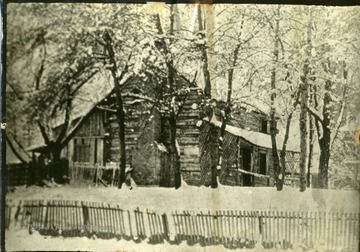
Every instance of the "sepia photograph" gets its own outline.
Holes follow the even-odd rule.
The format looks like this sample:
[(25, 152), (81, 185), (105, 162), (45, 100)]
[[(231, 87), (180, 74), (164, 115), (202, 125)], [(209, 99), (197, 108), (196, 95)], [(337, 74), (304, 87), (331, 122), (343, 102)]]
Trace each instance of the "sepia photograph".
[(146, 3), (34, 2), (19, 1), (3, 4), (4, 40), (3, 60), (5, 112), (1, 126), (3, 153), (2, 179), (5, 199), (2, 209), (3, 251), (219, 252), (226, 251), (243, 252), (302, 251), (317, 252), (359, 252), (360, 245), (360, 6), (337, 6), (270, 4), (215, 4), (150, 2)]

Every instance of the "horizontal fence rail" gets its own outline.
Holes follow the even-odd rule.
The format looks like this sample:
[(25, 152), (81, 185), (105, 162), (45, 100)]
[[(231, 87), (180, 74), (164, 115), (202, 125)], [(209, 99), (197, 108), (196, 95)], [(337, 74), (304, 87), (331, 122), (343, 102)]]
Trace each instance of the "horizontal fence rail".
[(165, 240), (178, 244), (185, 240), (189, 245), (199, 243), (204, 246), (222, 244), (227, 248), (253, 248), (258, 244), (265, 248), (280, 248), (285, 249), (297, 247), (302, 247), (306, 249), (315, 248), (321, 248), (328, 251), (343, 250), (356, 252), (359, 247), (359, 213), (335, 212), (296, 212), (274, 211), (235, 211), (231, 210), (210, 212), (178, 211), (172, 212), (170, 220), (166, 214), (159, 214), (148, 209), (141, 210), (137, 208), (132, 211), (122, 209), (117, 205), (107, 203), (85, 202), (62, 200), (28, 200), (21, 202), (16, 206), (7, 200), (5, 206), (5, 228), (9, 229), (13, 218), (17, 229), (28, 229), (30, 234), (36, 230), (43, 235), (71, 237), (87, 236), (108, 239), (114, 238), (121, 239), (132, 239), (136, 241), (146, 240), (151, 243), (161, 243)]

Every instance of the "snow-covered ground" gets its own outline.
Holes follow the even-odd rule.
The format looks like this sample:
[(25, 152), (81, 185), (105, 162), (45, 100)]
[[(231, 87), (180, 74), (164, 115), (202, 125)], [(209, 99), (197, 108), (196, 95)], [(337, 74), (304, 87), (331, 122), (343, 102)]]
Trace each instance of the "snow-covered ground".
[[(50, 237), (42, 236), (36, 232), (31, 235), (26, 231), (18, 231), (15, 233), (11, 231), (11, 237), (8, 233), (7, 236), (5, 246), (7, 251), (60, 251), (94, 251), (139, 252), (220, 252), (229, 251), (223, 245), (209, 246), (202, 246), (198, 244), (189, 246), (185, 241), (178, 245), (172, 245), (165, 241), (163, 244), (151, 244), (146, 241), (139, 243), (133, 241), (110, 239), (112, 240), (92, 239), (84, 237), (69, 238), (59, 237)], [(271, 249), (265, 249), (261, 247), (256, 247), (253, 249), (236, 249), (230, 251), (239, 252), (259, 252), (264, 251), (268, 252), (283, 251), (285, 250)], [(302, 251), (299, 246), (299, 249), (287, 250), (285, 251)]]
[[(184, 185), (179, 190), (154, 187), (136, 187), (132, 190), (125, 188), (120, 190), (114, 187), (95, 187), (83, 184), (73, 184), (49, 188), (43, 188), (34, 186), (27, 188), (18, 186), (14, 191), (7, 194), (6, 198), (12, 201), (15, 206), (19, 200), (72, 200), (116, 203), (126, 210), (133, 210), (138, 207), (143, 210), (147, 208), (157, 212), (170, 214), (175, 211), (189, 210), (196, 211), (240, 210), (313, 211), (359, 212), (359, 193), (355, 191), (344, 191), (309, 189), (301, 194), (298, 189), (286, 188), (280, 192), (273, 188), (258, 188), (221, 186), (215, 189), (200, 187), (195, 187)], [(13, 225), (6, 233), (6, 247), (7, 251), (24, 250), (76, 250), (101, 251), (227, 251), (222, 245), (203, 247), (198, 244), (190, 246), (184, 242), (179, 245), (172, 245), (167, 243), (152, 245), (145, 241), (138, 243), (131, 241), (113, 239), (109, 240), (81, 238), (45, 237), (35, 232), (31, 236), (27, 230), (16, 230)], [(259, 247), (249, 251), (260, 251), (264, 250)], [(233, 251), (248, 251), (238, 249)]]

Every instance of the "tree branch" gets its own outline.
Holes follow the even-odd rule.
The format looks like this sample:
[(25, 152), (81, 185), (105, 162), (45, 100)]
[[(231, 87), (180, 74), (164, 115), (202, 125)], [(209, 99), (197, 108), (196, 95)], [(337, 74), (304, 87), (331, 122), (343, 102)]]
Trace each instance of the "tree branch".
[(65, 120), (63, 126), (62, 124), (61, 130), (56, 140), (56, 144), (60, 144), (65, 136), (69, 126), (70, 122), (70, 113), (72, 102), (72, 98), (70, 95), (70, 85), (68, 85), (68, 97), (66, 102), (65, 113)]
[(38, 121), (38, 125), (40, 129), (40, 131), (44, 140), (45, 144), (48, 145), (50, 144), (50, 140), (47, 134), (44, 126)]
[(306, 108), (309, 113), (318, 121), (321, 123), (323, 123), (323, 116), (313, 107), (309, 105)]

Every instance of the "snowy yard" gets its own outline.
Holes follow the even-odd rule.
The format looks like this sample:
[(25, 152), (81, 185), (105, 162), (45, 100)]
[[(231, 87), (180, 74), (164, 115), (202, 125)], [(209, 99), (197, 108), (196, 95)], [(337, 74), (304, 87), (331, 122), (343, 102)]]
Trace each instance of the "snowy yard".
[[(354, 191), (344, 191), (309, 189), (303, 193), (299, 193), (298, 189), (286, 188), (281, 192), (277, 192), (274, 188), (258, 188), (221, 186), (217, 189), (213, 189), (201, 187), (194, 187), (183, 185), (179, 190), (153, 187), (136, 187), (132, 190), (125, 188), (120, 190), (116, 188), (94, 187), (83, 184), (73, 184), (50, 188), (42, 188), (33, 186), (28, 188), (18, 186), (13, 192), (9, 192), (6, 197), (15, 207), (19, 200), (72, 200), (98, 202), (106, 202), (120, 205), (123, 210), (133, 210), (138, 207), (142, 210), (149, 209), (155, 211), (160, 214), (165, 213), (170, 216), (172, 212), (185, 210), (196, 211), (239, 210), (299, 211), (314, 212), (318, 211), (335, 212), (359, 212), (359, 193)], [(71, 238), (42, 236), (35, 231), (31, 236), (27, 230), (16, 230), (15, 226), (11, 226), (6, 235), (6, 247), (7, 251), (22, 250), (80, 250), (103, 251), (170, 251), (227, 251), (222, 245), (204, 247), (198, 244), (190, 246), (185, 241), (178, 245), (172, 245), (165, 241), (161, 244), (149, 244), (147, 239), (139, 243), (132, 241), (111, 239), (107, 240), (83, 237), (79, 238)], [(264, 250), (257, 244), (251, 251), (259, 251)], [(248, 251), (245, 249), (237, 249), (233, 251)], [(277, 249), (268, 249), (265, 251), (272, 251)]]
[(242, 187), (220, 186), (216, 189), (201, 187), (187, 186), (183, 181), (183, 186), (177, 190), (170, 188), (148, 187), (136, 187), (132, 190), (125, 188), (119, 190), (115, 187), (95, 187), (85, 184), (73, 184), (49, 188), (45, 188), (34, 186), (28, 188), (22, 187), (16, 187), (15, 191), (7, 193), (6, 198), (15, 201), (28, 199), (49, 200), (74, 200), (85, 201), (104, 202), (120, 204), (123, 209), (133, 210), (135, 207), (146, 208), (160, 212), (168, 212), (178, 210), (254, 210), (303, 211), (338, 211), (359, 212), (359, 192), (355, 191), (326, 190), (318, 189), (308, 189), (301, 194), (298, 189), (287, 187), (282, 191), (278, 192), (275, 188), (267, 187)]

